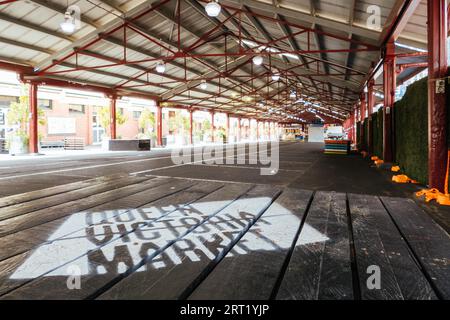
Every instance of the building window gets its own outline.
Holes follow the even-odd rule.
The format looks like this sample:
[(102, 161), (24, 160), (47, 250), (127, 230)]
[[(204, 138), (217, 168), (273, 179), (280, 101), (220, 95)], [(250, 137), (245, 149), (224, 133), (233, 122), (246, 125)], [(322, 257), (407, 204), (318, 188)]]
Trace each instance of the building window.
[(69, 104), (69, 112), (72, 113), (80, 113), (84, 114), (85, 112), (85, 106), (83, 105)]
[(4, 107), (9, 108), (11, 103), (14, 102), (18, 102), (18, 97), (10, 96), (0, 96), (0, 107)]
[(48, 110), (52, 110), (52, 100), (46, 99), (38, 99), (38, 107), (41, 109)]
[(139, 119), (141, 115), (141, 111), (133, 111), (133, 118), (134, 120), (138, 120)]

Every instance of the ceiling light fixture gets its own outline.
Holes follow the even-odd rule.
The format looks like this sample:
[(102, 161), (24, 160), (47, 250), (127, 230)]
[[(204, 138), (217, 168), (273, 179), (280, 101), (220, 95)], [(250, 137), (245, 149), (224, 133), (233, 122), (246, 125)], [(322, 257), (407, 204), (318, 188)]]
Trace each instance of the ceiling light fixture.
[(252, 60), (254, 64), (258, 66), (262, 64), (263, 62), (263, 57), (259, 55), (255, 56), (254, 56)]
[(60, 23), (60, 26), (63, 32), (67, 34), (71, 34), (75, 31), (76, 27), (73, 16), (72, 17), (73, 12), (67, 11), (66, 10), (64, 17), (64, 21)]
[(295, 97), (296, 99), (296, 93), (294, 90), (290, 92), (290, 98), (294, 99)]
[(206, 90), (207, 89), (207, 85), (206, 80), (202, 80), (201, 85), (200, 83), (200, 87), (202, 90)]
[(210, 2), (205, 6), (205, 10), (208, 16), (213, 17), (217, 17), (220, 13), (221, 11), (221, 7), (217, 0), (214, 0)]
[(272, 77), (273, 82), (274, 81), (278, 81), (280, 79), (280, 75), (278, 74), (273, 74)]
[(164, 73), (166, 68), (165, 64), (163, 63), (165, 62), (158, 62), (156, 66), (156, 71), (159, 73)]

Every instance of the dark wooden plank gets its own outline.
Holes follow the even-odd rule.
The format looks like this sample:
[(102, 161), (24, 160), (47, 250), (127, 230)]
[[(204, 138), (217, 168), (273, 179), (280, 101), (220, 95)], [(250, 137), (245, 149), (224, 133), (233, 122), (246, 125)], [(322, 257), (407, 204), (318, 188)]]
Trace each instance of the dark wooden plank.
[(443, 229), (411, 199), (387, 197), (381, 197), (382, 201), (412, 250), (434, 287), (438, 292), (440, 298), (445, 299), (450, 299), (450, 238), (447, 232)]
[[(406, 243), (398, 231), (389, 215), (378, 198), (373, 196), (348, 194), (349, 204), (352, 221), (357, 266), (362, 299), (398, 300), (403, 299), (436, 299), (435, 294), (409, 251)], [(371, 264), (379, 267), (381, 276), (381, 289), (368, 289), (367, 280), (371, 274), (366, 271)]]
[(49, 244), (54, 241), (63, 238), (97, 224), (102, 221), (112, 220), (135, 210), (144, 210), (144, 205), (185, 189), (195, 183), (187, 180), (178, 180), (171, 178), (155, 178), (147, 182), (133, 185), (132, 188), (127, 196), (113, 200), (107, 203), (82, 211), (75, 211), (70, 215), (3, 237), (1, 241), (0, 261), (31, 249), (40, 245)]
[(120, 178), (120, 175), (112, 175), (110, 176), (104, 176), (96, 178), (84, 180), (66, 184), (28, 192), (19, 194), (12, 195), (0, 198), (0, 208), (11, 206), (47, 197), (83, 188), (98, 183), (114, 180)]
[[(216, 183), (196, 184), (185, 190), (186, 185), (192, 184), (191, 181), (180, 180), (173, 184), (156, 188), (143, 193), (131, 196), (126, 202), (141, 201), (146, 201), (140, 208), (131, 209), (132, 203), (126, 211), (121, 210), (121, 215), (125, 215), (127, 219), (111, 216), (104, 217), (104, 213), (108, 213), (110, 203), (105, 206), (106, 211), (101, 211), (99, 206), (91, 213), (95, 218), (84, 217), (85, 230), (83, 235), (78, 234), (75, 238), (72, 234), (61, 237), (42, 245), (38, 248), (18, 255), (4, 261), (0, 262), (0, 296), (26, 283), (51, 271), (60, 265), (78, 256), (86, 254), (89, 249), (94, 249), (112, 240), (110, 236), (118, 237), (123, 230), (129, 231), (134, 224), (143, 221), (149, 221), (179, 209), (215, 190), (221, 188), (221, 184)], [(171, 185), (173, 189), (169, 193), (167, 189)], [(167, 192), (166, 196), (161, 198), (163, 192)], [(35, 269), (42, 264), (44, 268)], [(132, 247), (129, 242), (123, 241)], [(70, 227), (73, 222), (68, 222)], [(106, 228), (105, 232), (100, 228)], [(73, 241), (79, 239), (77, 243)]]
[(116, 188), (116, 181), (119, 179), (104, 179), (107, 181), (99, 182), (91, 182), (91, 184), (73, 191), (68, 191), (64, 193), (50, 196), (43, 198), (2, 208), (0, 208), (0, 221), (8, 219), (42, 209), (46, 209), (72, 201), (78, 200), (84, 198)]
[[(194, 199), (186, 205), (179, 205), (187, 199), (183, 192), (160, 200), (147, 206), (141, 211), (146, 214), (136, 214), (126, 221), (117, 222), (114, 232), (107, 227), (111, 222), (107, 221), (99, 224), (93, 231), (94, 235), (83, 234), (56, 242), (35, 251), (37, 259), (41, 259), (40, 265), (45, 265), (46, 259), (53, 258), (61, 266), (53, 270), (49, 269), (39, 277), (9, 293), (1, 298), (8, 299), (36, 298), (43, 299), (80, 299), (88, 297), (104, 286), (121, 277), (128, 270), (138, 264), (149, 255), (158, 254), (179, 238), (188, 233), (204, 221), (231, 203), (252, 186), (230, 184), (218, 189), (221, 184), (206, 182), (196, 186), (197, 192)], [(77, 266), (81, 271), (81, 290), (68, 290), (66, 283), (69, 266)], [(84, 248), (79, 257), (71, 260), (61, 256), (61, 252), (71, 255), (74, 249), (80, 250)], [(29, 269), (24, 271), (33, 272), (33, 267), (36, 263), (29, 262)], [(14, 275), (10, 277), (10, 281), (17, 277), (17, 269)], [(129, 232), (116, 232), (120, 229), (125, 229)], [(46, 263), (53, 264), (51, 260)], [(27, 277), (26, 273), (21, 278)], [(194, 192), (189, 196), (194, 196)]]
[(263, 213), (271, 204), (278, 191), (271, 186), (257, 186), (187, 235), (174, 243), (163, 252), (155, 256), (143, 266), (101, 295), (99, 299), (184, 299), (195, 287), (198, 281), (202, 280), (210, 271), (228, 252), (240, 238)]
[(233, 300), (238, 299), (265, 300), (270, 298), (273, 291), (287, 255), (294, 243), (304, 214), (313, 192), (296, 189), (286, 189), (248, 231), (191, 295), (188, 299), (214, 299)]
[(92, 195), (83, 199), (75, 200), (55, 206), (35, 211), (12, 218), (6, 220), (0, 221), (0, 237), (15, 233), (32, 227), (41, 224), (69, 215), (77, 211), (88, 209), (93, 207), (133, 193), (133, 185), (139, 183), (148, 183), (149, 181), (142, 177), (126, 177), (110, 183), (109, 191), (105, 191), (98, 194)]
[(277, 295), (276, 299), (305, 300), (341, 300), (354, 298), (353, 290), (348, 222), (345, 194), (332, 192), (317, 192), (309, 210), (306, 219), (294, 248), (291, 258)]

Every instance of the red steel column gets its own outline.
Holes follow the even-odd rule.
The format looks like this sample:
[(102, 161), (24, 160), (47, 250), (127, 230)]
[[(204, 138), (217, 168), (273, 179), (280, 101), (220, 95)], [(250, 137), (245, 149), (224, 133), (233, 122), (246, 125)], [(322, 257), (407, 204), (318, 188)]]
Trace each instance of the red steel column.
[(353, 111), (351, 115), (351, 140), (356, 144), (357, 141), (356, 140), (355, 128), (356, 122), (356, 109), (353, 109)]
[(229, 136), (230, 130), (230, 116), (228, 112), (226, 115), (226, 142), (228, 143), (230, 138), (230, 134)]
[(383, 66), (384, 84), (384, 97), (383, 120), (383, 160), (386, 162), (393, 162), (393, 135), (394, 133), (392, 125), (392, 118), (395, 99), (396, 79), (396, 70), (395, 45), (393, 41), (389, 41), (386, 46), (386, 52)]
[(215, 142), (215, 136), (214, 138), (215, 130), (214, 117), (214, 113), (212, 110), (211, 115), (211, 136), (212, 142)]
[(241, 139), (241, 118), (239, 117), (237, 118), (238, 122), (238, 128), (237, 137), (237, 141), (238, 143)]
[(368, 126), (367, 141), (367, 145), (369, 154), (373, 154), (373, 140), (371, 124), (371, 116), (373, 112), (374, 104), (375, 104), (374, 87), (375, 82), (372, 78), (368, 83), (367, 103), (368, 115)]
[(38, 98), (37, 100), (38, 87), (37, 83), (31, 82), (29, 89), (29, 109), (30, 113), (29, 128), (29, 153), (38, 153)]
[(158, 102), (157, 109), (157, 120), (156, 118), (157, 143), (158, 146), (162, 146), (162, 108), (160, 104)]
[(189, 111), (189, 117), (190, 125), (189, 130), (190, 140), (189, 140), (191, 145), (193, 145), (193, 111), (191, 108)]
[(117, 96), (111, 96), (110, 99), (111, 104), (110, 105), (110, 138), (112, 139), (116, 139), (116, 108)]
[(364, 148), (365, 147), (364, 144), (365, 144), (363, 140), (364, 140), (364, 123), (366, 111), (366, 94), (363, 92), (360, 96), (360, 133), (361, 149), (365, 151)]
[[(427, 0), (428, 24), (428, 108), (428, 163), (429, 187), (439, 189), (442, 193), (445, 189), (445, 181), (447, 161), (447, 132), (446, 97), (445, 90), (437, 92), (437, 80), (446, 77), (447, 71), (447, 51), (446, 42), (448, 25), (447, 24), (447, 0)], [(445, 89), (445, 79), (443, 85)]]

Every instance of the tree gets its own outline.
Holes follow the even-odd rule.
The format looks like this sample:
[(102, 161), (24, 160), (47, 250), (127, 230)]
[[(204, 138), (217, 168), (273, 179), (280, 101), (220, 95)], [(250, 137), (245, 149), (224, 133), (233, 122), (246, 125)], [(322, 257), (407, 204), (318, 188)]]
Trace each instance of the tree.
[[(28, 144), (28, 128), (30, 116), (29, 99), (28, 94), (28, 90), (26, 86), (22, 86), (21, 91), (21, 95), (18, 102), (11, 102), (9, 110), (7, 114), (7, 125), (17, 127), (11, 136), (21, 137), (24, 144)], [(42, 125), (46, 125), (45, 114), (42, 109), (38, 109), (38, 124)]]
[(189, 119), (182, 114), (181, 111), (177, 110), (176, 112), (175, 110), (175, 116), (170, 118), (169, 121), (169, 130), (173, 132), (176, 134), (180, 133), (180, 128), (182, 134), (189, 130), (190, 122), (189, 124)]
[[(110, 107), (108, 106), (103, 106), (98, 112), (99, 123), (100, 125), (108, 134), (110, 137), (110, 123), (111, 125), (110, 116)], [(119, 108), (117, 111), (116, 109), (116, 124), (118, 125), (122, 125), (127, 121), (127, 117), (123, 115)]]
[(211, 127), (212, 129), (211, 121), (207, 119), (204, 119), (201, 126), (201, 130), (203, 138), (207, 135), (211, 135)]
[(141, 113), (138, 122), (139, 128), (144, 130), (144, 136), (151, 137), (149, 138), (153, 138), (156, 136), (155, 123), (155, 114), (148, 109), (144, 109)]

